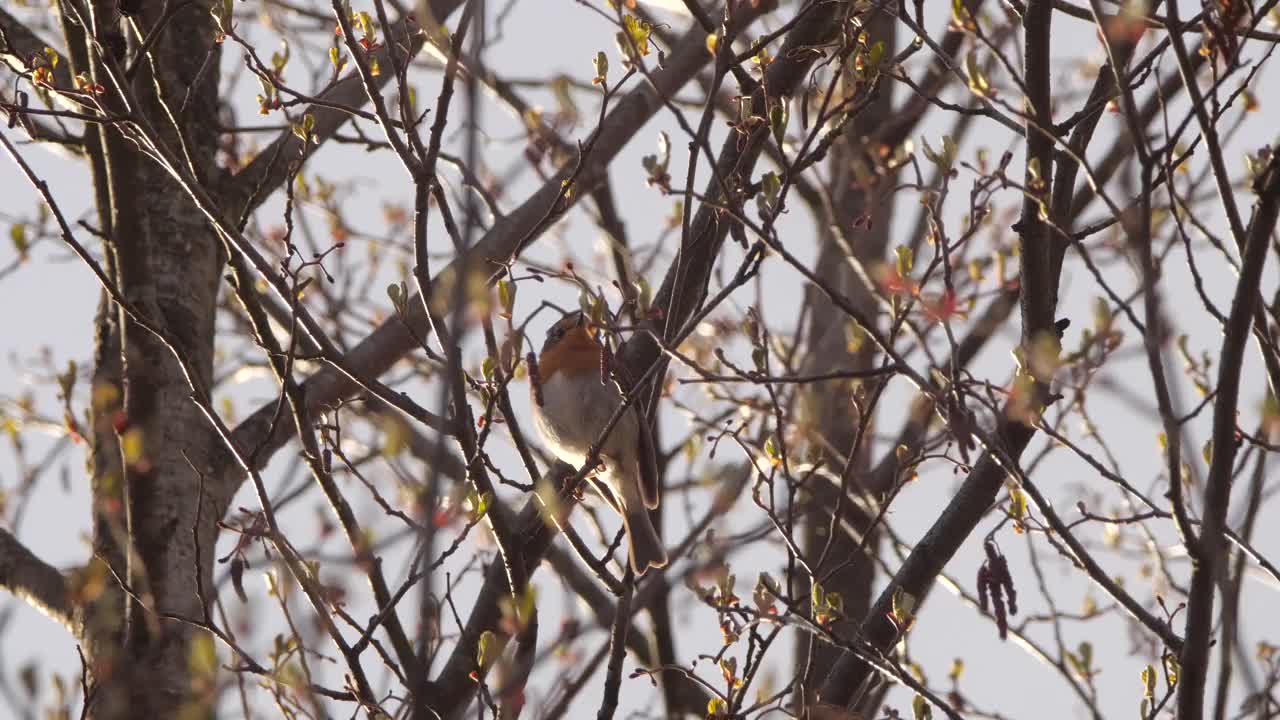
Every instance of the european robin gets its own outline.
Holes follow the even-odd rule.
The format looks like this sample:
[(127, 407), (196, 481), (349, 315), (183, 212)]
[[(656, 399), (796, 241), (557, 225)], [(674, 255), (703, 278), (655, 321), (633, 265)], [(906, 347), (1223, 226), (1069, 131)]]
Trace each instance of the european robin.
[[(545, 444), (560, 460), (580, 467), (623, 399), (613, 381), (602, 382), (601, 362), (602, 348), (591, 323), (581, 312), (572, 312), (551, 326), (538, 358), (538, 379), (532, 390), (535, 425)], [(650, 434), (634, 404), (621, 416), (599, 448), (600, 466), (590, 478), (598, 491), (622, 518), (629, 543), (630, 565), (638, 577), (652, 567), (665, 567), (669, 559), (647, 513), (659, 505), (660, 496)]]

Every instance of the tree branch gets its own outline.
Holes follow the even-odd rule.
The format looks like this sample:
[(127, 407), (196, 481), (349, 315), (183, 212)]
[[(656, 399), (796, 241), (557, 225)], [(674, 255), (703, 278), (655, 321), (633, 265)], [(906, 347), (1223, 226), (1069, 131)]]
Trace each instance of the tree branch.
[(0, 586), (26, 602), (34, 608), (62, 625), (75, 636), (79, 637), (80, 621), (70, 600), (66, 579), (60, 571), (41, 560), (5, 529), (0, 528)]
[[(28, 73), (27, 60), (34, 55), (43, 55), (44, 48), (53, 46), (37, 35), (2, 7), (0, 7), (0, 58), (14, 73), (23, 74)], [(52, 69), (55, 86), (59, 88), (74, 88), (69, 64), (61, 61)]]
[[(668, 56), (664, 67), (651, 73), (651, 83), (642, 84), (617, 101), (595, 133), (590, 154), (579, 159), (582, 167), (566, 167), (494, 226), (462, 255), (431, 279), (432, 288), (449, 287), (461, 268), (468, 267), (487, 274), (497, 271), (548, 229), (548, 209), (573, 203), (606, 179), (609, 164), (647, 121), (663, 106), (661, 97), (670, 98), (711, 59), (705, 48), (705, 34), (699, 29), (686, 34)], [(349, 366), (367, 377), (377, 377), (419, 346), (429, 331), (423, 302), (416, 294), (406, 302), (405, 314), (387, 319), (344, 356)], [(234, 438), (248, 446), (264, 443), (257, 457), (262, 464), (292, 437), (287, 428), (272, 423), (276, 402), (266, 403), (236, 428)], [(319, 408), (351, 395), (357, 387), (344, 375), (327, 368), (308, 379), (304, 385), (308, 402)], [(219, 511), (224, 511), (244, 478), (243, 471), (228, 457), (218, 463), (220, 481), (215, 488)], [(736, 21), (744, 26), (754, 20), (764, 8), (747, 7), (742, 8)], [(562, 183), (572, 177), (578, 190), (562, 201)]]
[[(245, 213), (251, 212), (287, 180), (290, 162), (281, 162), (277, 158), (309, 157), (351, 119), (351, 114), (337, 109), (333, 106), (359, 108), (369, 101), (369, 93), (359, 73), (351, 72), (317, 96), (324, 104), (314, 104), (302, 110), (302, 114), (311, 114), (315, 120), (310, 143), (305, 143), (287, 128), (235, 175), (224, 176), (217, 195), (227, 202), (226, 207), (243, 208)], [(383, 67), (393, 67), (392, 48), (398, 43), (404, 45), (409, 59), (415, 56), (425, 45), (425, 33), (414, 31), (397, 37), (370, 55)], [(431, 0), (430, 9), (435, 17), (446, 18), (462, 5), (465, 0)], [(386, 72), (370, 79), (371, 91), (379, 90), (395, 77), (396, 73)], [(404, 22), (396, 22), (395, 26), (404, 27)]]
[[(1002, 420), (996, 434), (997, 448), (988, 447), (965, 480), (958, 493), (914, 549), (861, 622), (860, 636), (876, 648), (887, 651), (899, 638), (900, 628), (891, 620), (895, 595), (900, 591), (915, 598), (923, 597), (962, 543), (971, 534), (993, 503), (1009, 472), (998, 455), (1016, 462), (1035, 435), (1035, 429), (1021, 422)], [(1029, 345), (1038, 333), (1052, 332), (1060, 265), (1052, 261), (1047, 224), (1039, 219), (1040, 203), (1028, 197), (1018, 227), (1023, 247), (1020, 286), (1024, 345)], [(1037, 96), (1029, 98), (1032, 111), (1025, 124), (1029, 159), (1037, 157), (1046, 205), (1053, 189), (1049, 185), (1053, 140), (1046, 134), (1052, 128), (1049, 99), (1049, 40), (1050, 12), (1048, 0), (1030, 3), (1023, 20), (1026, 28), (1026, 86)], [(846, 652), (827, 676), (819, 693), (820, 701), (844, 707), (850, 705), (860, 694), (873, 669), (865, 660)], [(1058, 200), (1068, 207), (1070, 194)], [(1076, 138), (1083, 144), (1089, 139), (1083, 133)], [(1098, 84), (1106, 84), (1110, 79), (1099, 76)], [(1177, 641), (1169, 631), (1167, 641)]]
[(597, 720), (611, 720), (617, 708), (623, 661), (626, 653), (627, 637), (631, 625), (630, 612), (635, 586), (632, 570), (628, 567), (623, 581), (624, 591), (617, 604), (614, 621), (610, 636), (610, 652), (604, 691), (604, 698), (597, 715)]
[(1025, 350), (1031, 353), (1031, 346), (1042, 333), (1053, 333), (1056, 282), (1050, 278), (1051, 256), (1049, 226), (1040, 216), (1042, 201), (1046, 206), (1050, 200), (1054, 140), (1048, 133), (1052, 131), (1052, 102), (1050, 78), (1050, 30), (1053, 11), (1049, 0), (1030, 0), (1023, 18), (1025, 41), (1025, 83), (1029, 110), (1024, 132), (1027, 149), (1027, 164), (1024, 183), (1032, 191), (1025, 194), (1019, 225), (1015, 227), (1020, 239), (1021, 277), (1022, 342)]
[(1259, 197), (1246, 237), (1240, 273), (1222, 345), (1213, 420), (1212, 457), (1206, 486), (1198, 555), (1193, 555), (1193, 573), (1188, 598), (1185, 643), (1180, 656), (1181, 671), (1177, 692), (1178, 717), (1184, 720), (1197, 720), (1203, 716), (1204, 692), (1213, 623), (1214, 594), (1218, 576), (1225, 563), (1225, 527), (1237, 447), (1235, 437), (1244, 349), (1249, 336), (1263, 269), (1280, 208), (1280, 152), (1273, 152), (1266, 170), (1254, 184)]

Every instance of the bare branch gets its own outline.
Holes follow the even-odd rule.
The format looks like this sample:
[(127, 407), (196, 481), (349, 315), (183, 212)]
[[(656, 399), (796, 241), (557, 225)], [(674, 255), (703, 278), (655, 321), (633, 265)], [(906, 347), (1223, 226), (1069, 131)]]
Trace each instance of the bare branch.
[(73, 636), (79, 637), (80, 621), (71, 602), (67, 580), (61, 572), (41, 560), (7, 530), (0, 528), (0, 586), (25, 601), (37, 610), (64, 626)]
[[(310, 142), (304, 142), (289, 129), (283, 131), (242, 169), (234, 175), (222, 177), (218, 195), (226, 200), (230, 206), (247, 213), (259, 205), (285, 182), (288, 175), (288, 162), (281, 162), (279, 158), (309, 157), (351, 119), (351, 113), (336, 109), (342, 107), (359, 108), (369, 101), (369, 92), (377, 92), (395, 77), (395, 73), (387, 72), (368, 79), (369, 89), (359, 73), (353, 71), (317, 96), (324, 104), (314, 104), (301, 112), (314, 116), (315, 124)], [(408, 28), (403, 19), (393, 24), (402, 33), (387, 40), (384, 46), (370, 55), (370, 59), (385, 67), (394, 67), (393, 49), (397, 44), (404, 45), (408, 59), (416, 56), (425, 45), (426, 35), (416, 28)], [(466, 0), (431, 0), (429, 9), (435, 17), (447, 18)]]
[[(706, 64), (705, 34), (699, 29), (686, 34), (668, 56), (664, 67), (652, 73), (652, 84), (641, 85), (618, 100), (594, 134), (591, 154), (580, 159), (581, 168), (565, 168), (495, 225), (469, 249), (430, 280), (433, 287), (447, 286), (454, 281), (459, 268), (468, 267), (493, 277), (550, 226), (545, 221), (548, 212), (555, 208), (564, 190), (562, 183), (575, 175), (576, 190), (567, 202), (572, 203), (607, 178), (607, 166), (647, 121), (662, 107), (661, 97), (671, 97)], [(422, 300), (416, 294), (407, 301), (404, 316), (387, 319), (344, 356), (349, 366), (367, 377), (377, 377), (417, 347), (427, 333), (428, 325)], [(317, 408), (329, 405), (353, 392), (354, 384), (337, 372), (323, 370), (305, 382), (307, 401)], [(275, 402), (262, 407), (238, 426), (235, 432), (238, 441), (258, 442), (271, 427)], [(244, 478), (233, 462), (222, 462), (222, 480), (217, 490), (223, 509)], [(260, 455), (263, 462), (291, 437), (287, 429), (277, 426)], [(756, 17), (761, 9), (744, 7), (737, 21), (744, 27)], [(431, 302), (444, 302), (445, 298), (431, 298)], [(358, 85), (354, 92), (364, 92)]]
[(1212, 456), (1205, 492), (1203, 518), (1188, 600), (1185, 643), (1180, 656), (1181, 671), (1177, 692), (1178, 717), (1188, 720), (1197, 720), (1202, 717), (1213, 618), (1214, 596), (1220, 574), (1225, 565), (1225, 528), (1237, 447), (1236, 428), (1244, 350), (1251, 328), (1262, 272), (1280, 211), (1280, 152), (1273, 152), (1265, 171), (1254, 184), (1259, 197), (1245, 238), (1240, 277), (1235, 292), (1221, 348), (1213, 421)]
[[(31, 72), (28, 63), (33, 56), (43, 56), (45, 48), (56, 49), (54, 45), (38, 36), (5, 9), (0, 6), (0, 58), (14, 73), (25, 74)], [(54, 85), (60, 88), (73, 88), (74, 86), (69, 64), (60, 62), (52, 68)]]

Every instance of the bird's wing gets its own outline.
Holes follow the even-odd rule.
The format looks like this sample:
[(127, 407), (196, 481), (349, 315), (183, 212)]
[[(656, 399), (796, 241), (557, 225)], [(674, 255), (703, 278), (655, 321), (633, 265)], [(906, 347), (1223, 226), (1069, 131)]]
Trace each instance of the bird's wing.
[(656, 416), (656, 407), (661, 394), (667, 359), (661, 355), (656, 361), (659, 365), (654, 378), (642, 386), (638, 385), (622, 362), (614, 363), (614, 374), (620, 381), (623, 390), (636, 395), (632, 408), (636, 415), (638, 430), (637, 462), (639, 471), (639, 483), (642, 500), (647, 508), (654, 509), (660, 505), (661, 486), (657, 460), (657, 448), (651, 419)]
[(657, 450), (653, 430), (646, 413), (638, 405), (635, 409), (638, 421), (638, 450), (639, 484), (642, 498), (646, 507), (653, 510), (660, 505), (660, 481), (657, 463)]

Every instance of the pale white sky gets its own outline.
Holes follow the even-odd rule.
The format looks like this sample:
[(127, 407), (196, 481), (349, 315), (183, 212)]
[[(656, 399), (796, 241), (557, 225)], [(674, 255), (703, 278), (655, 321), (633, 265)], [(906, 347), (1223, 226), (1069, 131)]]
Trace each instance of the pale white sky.
[[(31, 262), (0, 280), (3, 368), (0, 372), (0, 405), (30, 390), (41, 413), (56, 420), (61, 414), (44, 358), (58, 371), (75, 359), (83, 370), (90, 367), (97, 289), (89, 272), (56, 243), (38, 245)], [(967, 659), (962, 688), (979, 707), (1011, 717), (1082, 717), (1082, 710), (1063, 681), (1012, 642), (1000, 643), (994, 627), (941, 587), (932, 595), (909, 639), (911, 655), (940, 688), (955, 656)], [(612, 38), (599, 16), (573, 1), (516, 3), (486, 61), (497, 73), (533, 78), (563, 72), (585, 81), (591, 77), (590, 58), (602, 48), (616, 61)], [(1127, 338), (1122, 360), (1107, 365), (1106, 375), (1141, 404), (1092, 393), (1090, 410), (1132, 481), (1143, 490), (1156, 487), (1163, 467), (1156, 440), (1159, 426), (1136, 330), (1121, 324)], [(44, 560), (67, 569), (86, 559), (89, 499), (81, 446), (62, 454), (52, 470), (42, 475), (16, 535)], [(0, 658), (9, 695), (20, 698), (19, 670), (34, 662), (42, 675), (42, 702), (52, 698), (48, 675), (56, 671), (74, 688), (80, 674), (74, 644), (61, 628), (6, 595), (0, 595)], [(678, 125), (661, 115), (641, 131), (613, 167), (619, 203), (634, 242), (647, 247), (656, 241), (673, 202), (645, 186), (639, 158), (653, 152), (659, 129), (673, 137), (672, 177), (682, 178), (687, 158)], [(1067, 622), (1064, 641), (1070, 649), (1087, 640), (1096, 648), (1098, 704), (1107, 717), (1132, 716), (1142, 696), (1138, 673), (1152, 658), (1131, 654), (1127, 622), (1113, 616), (1084, 623)], [(360, 187), (348, 210), (380, 216), (381, 203), (412, 200), (402, 169), (393, 157), (332, 144), (312, 159), (308, 171)], [(1034, 476), (1065, 518), (1073, 520), (1076, 501), (1085, 500), (1094, 512), (1118, 510), (1118, 494), (1082, 462), (1060, 449), (1039, 465)], [(921, 535), (959, 486), (947, 467), (938, 463), (902, 493), (887, 520), (908, 543)], [(605, 287), (610, 280), (597, 231), (577, 213), (545, 236), (529, 256), (555, 264), (567, 250)], [(678, 584), (673, 594), (677, 655), (685, 663), (720, 647), (715, 615)], [(1091, 26), (1058, 14), (1054, 31), (1055, 86), (1086, 88), (1072, 63), (1102, 56)], [(1214, 352), (1220, 338), (1192, 293), (1184, 269), (1173, 270), (1164, 294), (1181, 331), (1191, 334), (1193, 352)], [(69, 160), (28, 147), (25, 156), (53, 186), (65, 212), (78, 218), (91, 202), (86, 174)], [(1046, 581), (1060, 610), (1078, 613), (1088, 596), (1108, 605), (1066, 561), (1036, 539)], [(801, 294), (797, 275), (776, 260), (765, 263), (766, 319), (776, 330), (793, 327)], [(482, 121), (492, 140), (482, 149), (491, 168), (498, 172), (520, 162), (519, 126), (502, 107), (486, 100)], [(1073, 319), (1065, 344), (1071, 349), (1091, 318), (1092, 280), (1075, 256), (1069, 257), (1059, 315)], [(1244, 647), (1261, 640), (1280, 643), (1280, 626), (1263, 607), (1275, 605), (1277, 589), (1255, 579), (1245, 584)], [(263, 656), (280, 624), (278, 609), (267, 603), (260, 560), (247, 575), (253, 629), (244, 644)], [(1146, 558), (1102, 551), (1102, 527), (1094, 524), (1079, 529), (1106, 569), (1120, 576), (1141, 601), (1151, 597), (1150, 584), (1135, 575)], [(1034, 582), (1025, 541), (1006, 532), (1000, 538), (1019, 584), (1020, 609), (1026, 614), (1048, 612)], [(1274, 141), (1274, 111), (1264, 94), (1261, 108), (1231, 141), (1228, 159), (1237, 169), (1245, 151)], [(35, 195), (8, 163), (0, 165), (0, 210), (5, 219), (33, 217)], [(541, 649), (555, 636), (563, 610), (574, 607), (545, 569), (533, 578), (543, 598)], [(1003, 335), (994, 340), (975, 366), (975, 373), (1002, 384), (1013, 366), (1008, 351), (1016, 341), (1016, 316)], [(758, 546), (733, 558), (739, 590), (749, 591), (759, 570), (779, 574), (782, 552)], [(218, 389), (217, 398), (230, 397), (240, 418), (274, 396), (274, 382), (259, 378)], [(981, 557), (981, 538), (998, 520), (987, 519), (946, 569), (970, 594)], [(815, 257), (812, 218), (798, 208), (779, 223), (784, 241), (808, 263)], [(659, 714), (660, 698), (645, 679), (626, 680), (633, 663), (627, 660), (620, 713)], [(979, 146), (1020, 152), (1020, 144), (996, 123), (978, 120), (960, 154), (971, 160)], [(312, 493), (286, 510), (281, 521), (301, 538), (315, 532), (320, 497)], [(522, 284), (517, 315), (527, 313), (543, 298), (575, 306), (577, 292), (565, 286)], [(552, 685), (580, 671), (551, 663), (536, 672), (529, 691), (532, 718)], [(1262, 393), (1255, 353), (1247, 356), (1241, 424), (1249, 428)], [(764, 517), (745, 499), (715, 525), (721, 536), (756, 525)], [(1218, 307), (1229, 305), (1232, 276), (1209, 258), (1200, 265)], [(347, 486), (361, 521), (386, 533), (393, 528), (354, 481)], [(697, 491), (688, 513), (679, 500), (668, 516), (670, 538), (679, 538), (710, 495)], [(894, 231), (900, 242), (916, 223), (916, 199), (906, 193), (897, 204)], [(974, 176), (962, 171), (947, 209), (950, 223), (964, 211)], [(0, 451), (0, 492), (12, 492), (21, 478), (8, 445)], [(347, 579), (353, 616), (366, 617), (371, 607), (362, 577)], [(1280, 556), (1280, 529), (1264, 522), (1254, 545), (1274, 560)], [(787, 682), (793, 637), (773, 649), (775, 688)], [(891, 437), (908, 393), (900, 385), (889, 398), (882, 432)], [(23, 435), (28, 460), (40, 458), (54, 443), (53, 434), (32, 431)], [(602, 673), (584, 691), (570, 716), (595, 714)], [(235, 91), (242, 121), (255, 122), (254, 85), (242, 83)], [(572, 646), (583, 663), (608, 637), (597, 628)], [(403, 542), (386, 556), (390, 583), (403, 577), (407, 548)], [(435, 101), (439, 76), (420, 72), (415, 78), (421, 104)], [(570, 134), (584, 140), (595, 120), (595, 98), (578, 96), (585, 123)], [(1137, 284), (1132, 272), (1116, 265), (1106, 275), (1126, 296)], [(953, 123), (953, 115), (935, 116), (915, 134), (935, 139)], [(505, 208), (524, 198), (535, 186), (527, 173), (509, 188)], [(518, 459), (501, 444), (494, 458), (511, 476), (523, 479)], [(1189, 427), (1191, 460), (1206, 437), (1207, 412)], [(1108, 115), (1093, 146), (1100, 153), (1119, 129), (1118, 117)], [(278, 452), (267, 475), (282, 488), (291, 451)], [(685, 433), (683, 416), (668, 410), (666, 443)], [(465, 577), (455, 599), (465, 618), (475, 574)], [(675, 239), (670, 238), (648, 280), (657, 287)], [(457, 574), (475, 549), (475, 534), (447, 569)], [(395, 480), (383, 464), (370, 476), (390, 489)], [(722, 312), (736, 318), (753, 298), (749, 293)], [(908, 713), (910, 695), (895, 690), (889, 703)], [(1039, 625), (1030, 635), (1052, 649), (1050, 628)], [(1179, 390), (1184, 411), (1197, 400), (1184, 380)], [(398, 238), (386, 257), (406, 257), (407, 238)], [(333, 539), (322, 546), (328, 555), (344, 554), (344, 541)], [(929, 8), (934, 29), (944, 22), (945, 4)], [(13, 247), (0, 243), (0, 269), (13, 261)], [(1264, 278), (1268, 298), (1280, 276), (1272, 265)], [(279, 204), (272, 202), (262, 220), (265, 225), (277, 224)], [(519, 413), (528, 410), (523, 383), (513, 394)], [(1014, 190), (995, 197), (998, 208), (1018, 203)], [(363, 244), (349, 253), (355, 273), (366, 252)], [(907, 65), (918, 73), (930, 57), (924, 50)], [(1256, 87), (1275, 87), (1276, 73), (1264, 71)], [(1220, 223), (1216, 204), (1208, 203), (1204, 223)], [(400, 280), (394, 261), (384, 261), (381, 274)], [(418, 387), (416, 398), (433, 407), (437, 396)], [(737, 249), (730, 244), (723, 267), (736, 268)], [(703, 660), (696, 667), (712, 680), (720, 672)], [(256, 508), (257, 502), (246, 492), (232, 505)], [(1058, 106), (1058, 118), (1076, 110), (1079, 99)], [(238, 717), (239, 703), (225, 703), (222, 717)], [(1173, 560), (1180, 581), (1190, 571), (1183, 560)], [(1173, 544), (1172, 528), (1160, 527), (1160, 542)], [(726, 449), (713, 463), (741, 461)], [(259, 34), (260, 48), (269, 51), (276, 41)], [(467, 356), (477, 363), (481, 353), (472, 341)], [(672, 26), (682, 31), (688, 20), (672, 15)], [(227, 67), (240, 59), (232, 50), (223, 57)], [(1162, 77), (1174, 71), (1168, 59), (1159, 67)], [(551, 317), (531, 328), (537, 339)], [(709, 467), (705, 449), (694, 471)], [(1246, 55), (1256, 61), (1265, 49), (1260, 45)], [(225, 591), (229, 609), (243, 607)], [(578, 607), (572, 612), (589, 624), (589, 615)], [(460, 98), (451, 117), (463, 118)], [(11, 529), (12, 509), (0, 518)], [(0, 699), (0, 716), (13, 712)], [(82, 381), (77, 408), (85, 407)], [(547, 95), (528, 95), (551, 106)], [(1038, 439), (1026, 459), (1044, 446)], [(1067, 426), (1078, 438), (1079, 422)], [(1170, 379), (1183, 381), (1179, 366)]]

